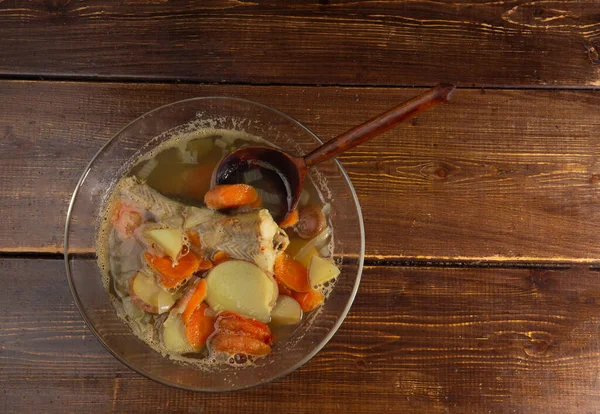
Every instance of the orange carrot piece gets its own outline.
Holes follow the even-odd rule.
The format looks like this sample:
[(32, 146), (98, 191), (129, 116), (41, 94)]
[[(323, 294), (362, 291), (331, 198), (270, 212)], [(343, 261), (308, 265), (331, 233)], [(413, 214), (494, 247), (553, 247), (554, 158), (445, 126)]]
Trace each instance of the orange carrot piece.
[(201, 279), (194, 287), (194, 291), (191, 296), (182, 315), (182, 319), (184, 323), (188, 323), (187, 322), (195, 310), (198, 308), (205, 298), (207, 293), (207, 284), (205, 279)]
[(218, 251), (214, 253), (212, 261), (215, 266), (226, 261), (230, 259), (230, 257), (226, 252), (222, 251)]
[(245, 335), (250, 336), (267, 344), (272, 344), (272, 337), (270, 328), (265, 324), (259, 321), (243, 317), (241, 315), (227, 311), (219, 315), (216, 325), (219, 331), (225, 331), (239, 335)]
[(306, 267), (286, 253), (282, 253), (276, 257), (274, 271), (275, 277), (291, 290), (298, 292), (307, 292), (311, 290), (311, 287), (308, 280), (308, 272)]
[(213, 262), (206, 258), (198, 258), (199, 262), (197, 271), (206, 272), (204, 271), (210, 270), (213, 266)]
[(227, 333), (217, 333), (211, 340), (210, 345), (211, 349), (215, 351), (228, 353), (229, 354), (243, 354), (257, 356), (265, 355), (271, 352), (271, 347), (268, 345), (252, 337)]
[(206, 313), (206, 311), (209, 307), (206, 303), (202, 303), (194, 310), (185, 324), (186, 338), (187, 336), (188, 341), (193, 348), (198, 349), (205, 345), (208, 338), (214, 331), (214, 317)]
[(199, 261), (197, 257), (194, 253), (190, 252), (186, 255), (179, 258), (177, 265), (173, 265), (173, 262), (171, 258), (167, 256), (159, 257), (146, 252), (145, 257), (149, 264), (159, 273), (160, 279), (159, 281), (162, 286), (166, 288), (171, 288), (176, 286), (196, 272), (199, 265)]
[(299, 214), (297, 209), (293, 209), (288, 215), (279, 225), (281, 228), (285, 228), (293, 226), (298, 222), (299, 218)]
[[(192, 249), (195, 253), (200, 254), (202, 247), (202, 243), (198, 233), (193, 230), (188, 230), (186, 233), (188, 239), (193, 249)], [(199, 261), (197, 271), (205, 271), (210, 269), (213, 267), (213, 263), (208, 259), (204, 257), (197, 257)]]
[(194, 230), (189, 230), (185, 233), (188, 239), (192, 245), (198, 248), (202, 248), (202, 244), (198, 233)]
[(219, 209), (235, 207), (239, 207), (245, 205), (250, 205), (258, 200), (258, 194), (254, 188), (245, 184), (230, 184), (228, 185), (219, 185), (214, 187), (205, 194), (204, 201), (207, 206), (214, 209)]
[(309, 312), (315, 309), (324, 302), (324, 295), (319, 291), (314, 289), (307, 292), (293, 292), (292, 297), (300, 304), (301, 308), (304, 312)]

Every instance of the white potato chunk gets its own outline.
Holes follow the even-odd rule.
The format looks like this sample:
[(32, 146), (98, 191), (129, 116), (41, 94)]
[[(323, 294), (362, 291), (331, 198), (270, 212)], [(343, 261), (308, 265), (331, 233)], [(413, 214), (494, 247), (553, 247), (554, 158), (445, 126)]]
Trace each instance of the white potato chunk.
[(312, 286), (320, 285), (335, 278), (339, 275), (340, 271), (335, 264), (331, 261), (320, 257), (315, 255), (316, 256), (312, 256), (309, 269), (309, 281)]
[(175, 261), (181, 251), (184, 244), (183, 239), (183, 234), (179, 229), (167, 228), (160, 228), (156, 229), (150, 229), (145, 231), (144, 234), (147, 238), (157, 244), (168, 255)]
[(159, 286), (154, 277), (143, 272), (139, 272), (130, 280), (130, 295), (133, 303), (134, 303), (141, 309), (147, 312), (154, 313), (163, 313), (169, 310), (173, 305), (176, 299), (174, 295), (164, 290)]
[(296, 300), (289, 296), (281, 295), (277, 301), (271, 312), (271, 323), (279, 325), (294, 325), (299, 323), (302, 318), (303, 313), (300, 304)]
[(181, 318), (177, 312), (171, 312), (163, 324), (162, 329), (162, 340), (165, 347), (169, 352), (178, 353), (192, 352), (193, 350), (186, 337), (185, 326)]
[(269, 276), (253, 263), (239, 260), (231, 260), (222, 263), (213, 268), (207, 276), (207, 293), (206, 300), (212, 309), (218, 313), (225, 311), (231, 311), (246, 317), (250, 317), (263, 322), (269, 322), (271, 310), (275, 303), (278, 293), (277, 286), (273, 278)]
[(161, 314), (171, 309), (174, 304), (176, 300), (176, 295), (170, 293), (166, 291), (161, 289), (158, 295), (157, 300), (157, 305), (158, 313)]

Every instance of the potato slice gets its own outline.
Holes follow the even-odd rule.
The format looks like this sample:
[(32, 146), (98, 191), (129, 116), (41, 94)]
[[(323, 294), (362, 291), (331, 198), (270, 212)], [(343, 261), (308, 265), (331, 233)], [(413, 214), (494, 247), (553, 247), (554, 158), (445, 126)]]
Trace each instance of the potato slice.
[(331, 261), (320, 257), (315, 255), (312, 258), (309, 269), (309, 281), (312, 286), (316, 286), (322, 284), (335, 278), (339, 275), (340, 271), (335, 264)]
[(177, 312), (171, 312), (163, 324), (162, 329), (162, 341), (167, 351), (175, 353), (182, 353), (194, 351), (187, 339), (185, 328), (185, 326), (181, 318)]
[(131, 279), (129, 292), (133, 303), (135, 303), (138, 307), (144, 311), (152, 313), (163, 313), (169, 310), (175, 302), (175, 296), (164, 290), (159, 286), (154, 277), (150, 276), (143, 272), (139, 272)]
[(212, 309), (218, 313), (225, 311), (230, 311), (264, 322), (269, 322), (270, 314), (278, 295), (278, 289), (274, 279), (263, 272), (259, 267), (252, 263), (239, 260), (229, 260), (218, 265), (211, 270), (207, 277), (207, 293), (206, 300)]
[(177, 296), (166, 291), (161, 289), (157, 297), (157, 305), (158, 313), (161, 314), (171, 309), (174, 304), (176, 300)]
[(294, 259), (298, 261), (308, 268), (311, 262), (313, 256), (318, 256), (319, 252), (317, 250), (314, 246), (308, 246), (307, 248), (300, 251), (294, 257)]
[(281, 295), (277, 301), (271, 312), (271, 323), (279, 325), (291, 325), (298, 324), (302, 318), (303, 313), (300, 304), (296, 300), (289, 296)]
[(183, 239), (184, 239), (183, 234), (179, 229), (167, 228), (160, 228), (156, 229), (150, 229), (145, 231), (144, 234), (148, 239), (154, 242), (163, 249), (165, 253), (175, 261), (182, 249), (184, 244)]

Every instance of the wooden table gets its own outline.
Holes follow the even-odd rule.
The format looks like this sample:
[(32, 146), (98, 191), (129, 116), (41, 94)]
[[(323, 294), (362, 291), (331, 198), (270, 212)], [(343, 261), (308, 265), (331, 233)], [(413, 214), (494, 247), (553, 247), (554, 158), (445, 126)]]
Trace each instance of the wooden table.
[[(194, 2), (146, 0), (112, 2), (64, 0), (28, 1), (0, 0), (0, 276), (3, 288), (0, 298), (0, 412), (88, 411), (295, 412), (451, 412), (583, 413), (600, 411), (600, 94), (600, 3), (596, 1), (382, 1), (252, 2), (228, 0)], [(154, 107), (185, 98), (212, 95), (237, 96), (273, 105), (303, 122), (325, 139), (441, 81), (459, 85), (452, 102), (339, 157), (354, 183), (363, 209), (366, 232), (365, 271), (356, 301), (339, 332), (314, 359), (289, 376), (260, 388), (225, 394), (198, 394), (165, 387), (130, 371), (106, 352), (87, 328), (72, 301), (62, 262), (63, 227), (69, 198), (86, 163), (121, 126)]]

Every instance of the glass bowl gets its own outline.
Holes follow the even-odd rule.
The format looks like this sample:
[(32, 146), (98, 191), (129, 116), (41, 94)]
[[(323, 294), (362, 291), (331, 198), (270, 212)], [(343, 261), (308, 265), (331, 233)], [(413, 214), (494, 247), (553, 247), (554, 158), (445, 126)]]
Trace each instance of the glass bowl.
[(335, 258), (341, 265), (341, 273), (334, 289), (325, 304), (302, 322), (287, 339), (276, 343), (271, 354), (246, 367), (221, 366), (211, 371), (204, 371), (194, 366), (174, 361), (153, 350), (131, 332), (129, 327), (118, 317), (103, 286), (95, 249), (96, 239), (102, 206), (116, 181), (137, 157), (167, 139), (183, 125), (193, 121), (195, 125), (240, 130), (262, 137), (283, 149), (298, 155), (305, 154), (323, 142), (299, 122), (287, 115), (270, 107), (246, 100), (221, 97), (207, 97), (184, 100), (161, 107), (141, 116), (119, 131), (93, 158), (83, 173), (73, 194), (66, 219), (64, 249), (67, 276), (75, 302), (88, 326), (105, 348), (123, 363), (140, 374), (167, 385), (194, 391), (223, 391), (243, 389), (265, 383), (290, 373), (305, 363), (324, 347), (340, 326), (349, 310), (358, 288), (362, 270), (364, 250), (364, 230), (360, 206), (351, 182), (343, 168), (336, 160), (327, 161), (311, 171), (310, 177), (322, 188), (326, 199), (331, 205)]

